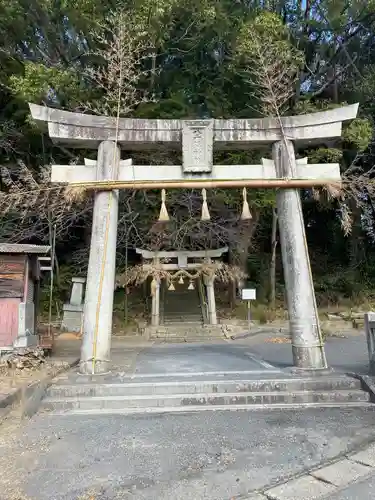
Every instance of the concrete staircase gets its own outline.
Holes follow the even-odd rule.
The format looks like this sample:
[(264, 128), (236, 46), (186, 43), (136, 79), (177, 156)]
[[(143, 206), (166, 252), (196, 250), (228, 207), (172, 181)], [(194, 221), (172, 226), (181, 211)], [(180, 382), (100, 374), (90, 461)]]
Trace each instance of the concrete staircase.
[(174, 283), (175, 289), (174, 291), (169, 291), (165, 285), (162, 294), (162, 320), (165, 325), (183, 322), (199, 324), (203, 324), (203, 318), (201, 302), (200, 301), (199, 292), (196, 283), (194, 290), (189, 290), (187, 283), (182, 284)]
[(199, 284), (195, 281), (193, 290), (188, 290), (188, 284), (186, 281), (184, 284), (174, 283), (175, 291), (168, 290), (164, 283), (161, 296), (161, 325), (157, 327), (147, 326), (145, 332), (146, 337), (152, 339), (156, 339), (173, 342), (204, 342), (208, 340), (223, 337), (222, 329), (215, 326), (211, 327), (204, 324), (203, 311), (198, 288)]
[(157, 327), (147, 326), (145, 330), (145, 334), (149, 339), (175, 343), (184, 342), (207, 342), (225, 338), (226, 332), (225, 328), (221, 325), (203, 325), (202, 323), (194, 322), (171, 322)]
[(111, 375), (99, 377), (81, 376), (68, 385), (64, 380), (50, 387), (43, 402), (44, 409), (60, 414), (80, 414), (85, 415), (98, 414), (169, 413), (215, 410), (248, 410), (282, 408), (372, 406), (369, 393), (362, 388), (361, 381), (345, 375), (337, 375), (295, 378), (283, 375), (279, 378), (273, 374), (261, 380), (256, 380), (237, 372), (213, 378), (212, 375), (188, 377), (181, 374), (176, 377), (148, 376), (131, 378), (127, 376)]

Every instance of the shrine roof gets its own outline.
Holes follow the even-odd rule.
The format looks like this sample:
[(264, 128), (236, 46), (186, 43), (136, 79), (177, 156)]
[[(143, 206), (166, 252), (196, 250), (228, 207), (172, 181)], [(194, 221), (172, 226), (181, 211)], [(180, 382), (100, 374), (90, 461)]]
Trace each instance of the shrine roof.
[(2, 243), (0, 243), (0, 254), (4, 254), (6, 253), (13, 254), (17, 253), (18, 254), (35, 254), (40, 255), (47, 254), (50, 250), (50, 246), (26, 244)]

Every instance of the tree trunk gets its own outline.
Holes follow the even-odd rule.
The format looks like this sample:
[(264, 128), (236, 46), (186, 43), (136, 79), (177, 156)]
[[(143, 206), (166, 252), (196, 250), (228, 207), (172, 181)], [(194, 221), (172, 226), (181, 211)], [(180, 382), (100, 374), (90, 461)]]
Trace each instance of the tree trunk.
[[(228, 297), (231, 310), (232, 309), (234, 309), (236, 305), (237, 293), (237, 284), (234, 280), (233, 282), (232, 280), (231, 285), (228, 289), (228, 293), (229, 297)], [(228, 260), (230, 265), (235, 265), (236, 261), (235, 260), (234, 249), (230, 247), (228, 253)]]
[(49, 233), (48, 235), (49, 241), (49, 245), (51, 249), (51, 255), (53, 259), (52, 261), (51, 259), (51, 265), (54, 271), (54, 272), (56, 279), (56, 284), (59, 285), (60, 283), (59, 264), (55, 250), (54, 245), (56, 245), (56, 242), (54, 236), (55, 230), (55, 226), (53, 225), (53, 221), (52, 214), (49, 210), (48, 215), (48, 229)]
[(253, 218), (249, 221), (245, 221), (241, 223), (241, 228), (238, 237), (236, 248), (236, 258), (237, 264), (246, 274), (247, 270), (247, 263), (249, 251), (255, 231), (257, 226), (258, 220), (258, 215), (253, 214)]
[(237, 265), (246, 275), (248, 270), (247, 265), (249, 250), (251, 246), (253, 238), (259, 219), (259, 212), (253, 212), (253, 218), (248, 221), (241, 221), (238, 232), (236, 236), (236, 240), (233, 245), (231, 253), (232, 259), (232, 264)]
[(275, 307), (276, 299), (276, 263), (277, 251), (276, 253), (277, 247), (277, 229), (278, 217), (276, 208), (273, 208), (272, 224), (271, 241), (271, 259), (270, 264), (269, 287), (269, 302), (272, 309), (276, 308)]
[(356, 201), (351, 199), (350, 204), (350, 210), (351, 208), (353, 222), (352, 223), (352, 230), (350, 236), (350, 266), (352, 270), (356, 273), (358, 267), (364, 259), (364, 249), (362, 233), (361, 222), (361, 209), (357, 205)]

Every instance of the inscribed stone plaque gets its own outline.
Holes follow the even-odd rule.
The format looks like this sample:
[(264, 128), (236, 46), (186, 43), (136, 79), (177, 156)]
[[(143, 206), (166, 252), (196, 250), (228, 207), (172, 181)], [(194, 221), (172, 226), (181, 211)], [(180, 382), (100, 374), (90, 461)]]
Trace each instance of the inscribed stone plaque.
[(183, 121), (182, 130), (183, 169), (183, 173), (204, 173), (211, 172), (213, 161), (213, 120), (191, 120), (189, 121)]

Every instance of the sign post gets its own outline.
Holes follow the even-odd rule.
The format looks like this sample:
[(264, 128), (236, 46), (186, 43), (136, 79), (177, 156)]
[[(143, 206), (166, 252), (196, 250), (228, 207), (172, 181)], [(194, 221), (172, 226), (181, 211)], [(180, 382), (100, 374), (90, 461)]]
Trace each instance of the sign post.
[(242, 300), (247, 301), (247, 309), (248, 315), (247, 313), (248, 323), (248, 329), (250, 333), (251, 327), (251, 302), (252, 300), (256, 300), (256, 289), (242, 289)]
[(368, 351), (369, 359), (369, 373), (374, 376), (375, 372), (375, 312), (369, 312), (364, 314), (365, 325), (365, 329), (367, 340)]

